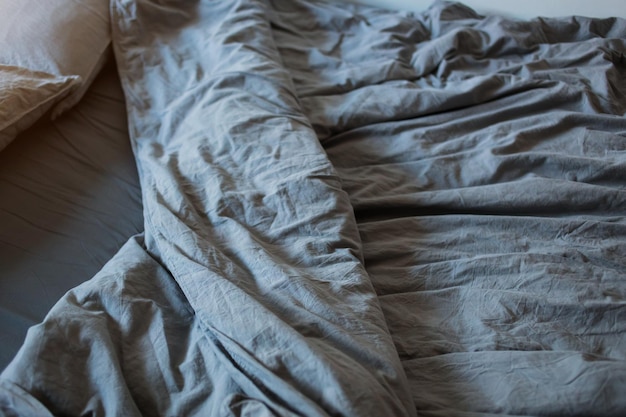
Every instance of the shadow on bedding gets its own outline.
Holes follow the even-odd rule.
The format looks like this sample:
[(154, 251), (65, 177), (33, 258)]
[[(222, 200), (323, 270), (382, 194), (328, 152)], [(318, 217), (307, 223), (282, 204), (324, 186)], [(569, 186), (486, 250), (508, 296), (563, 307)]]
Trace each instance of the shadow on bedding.
[(129, 237), (143, 230), (142, 207), (137, 175), (126, 126), (126, 116), (123, 96), (113, 61), (103, 71), (78, 106), (52, 122), (42, 122), (20, 135), (14, 143), (0, 153), (0, 308), (0, 370), (6, 366), (22, 343), (28, 327), (40, 322), (49, 310), (66, 291), (95, 275)]

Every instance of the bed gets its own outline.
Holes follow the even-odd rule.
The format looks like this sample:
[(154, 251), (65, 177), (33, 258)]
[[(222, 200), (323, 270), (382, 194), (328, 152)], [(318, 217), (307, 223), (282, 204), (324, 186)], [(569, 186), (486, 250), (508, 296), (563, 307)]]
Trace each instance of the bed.
[[(448, 416), (543, 415), (618, 416), (626, 414), (626, 29), (626, 19), (577, 17), (518, 19), (482, 15), (462, 3), (437, 1), (421, 12), (390, 10), (352, 3), (305, 0), (172, 1), (126, 0), (72, 2), (76, 8), (60, 10), (59, 1), (34, 9), (16, 2), (8, 15), (45, 13), (51, 26), (38, 31), (43, 46), (30, 56), (17, 48), (0, 50), (0, 338), (0, 416), (105, 415)], [(34, 42), (16, 23), (0, 27), (0, 38)]]

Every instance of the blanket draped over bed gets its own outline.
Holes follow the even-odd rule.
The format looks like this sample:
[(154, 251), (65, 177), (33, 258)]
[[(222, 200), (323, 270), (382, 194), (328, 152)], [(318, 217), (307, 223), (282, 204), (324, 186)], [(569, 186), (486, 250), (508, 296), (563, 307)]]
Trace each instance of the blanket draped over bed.
[(421, 14), (299, 0), (178, 1), (170, 0), (112, 0), (114, 50), (128, 106), (130, 132), (142, 187), (146, 233), (131, 239), (97, 276), (68, 293), (39, 325), (31, 329), (19, 354), (0, 380), (0, 412), (9, 415), (219, 416), (224, 415), (380, 416), (569, 415), (623, 415), (626, 406), (626, 20), (566, 18), (519, 21), (480, 16), (461, 4), (437, 2)]

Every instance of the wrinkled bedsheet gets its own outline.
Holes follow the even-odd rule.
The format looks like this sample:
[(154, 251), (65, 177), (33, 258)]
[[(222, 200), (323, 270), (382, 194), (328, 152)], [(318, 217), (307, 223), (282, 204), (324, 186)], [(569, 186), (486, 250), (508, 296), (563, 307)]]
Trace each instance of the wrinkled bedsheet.
[(421, 14), (301, 0), (180, 1), (112, 0), (114, 50), (127, 102), (130, 134), (142, 186), (145, 232), (132, 238), (95, 277), (66, 294), (41, 324), (30, 329), (23, 347), (0, 378), (0, 409), (4, 415), (278, 415), (329, 416), (624, 415), (626, 398), (626, 20), (566, 18), (519, 21), (480, 16), (460, 3), (437, 2)]

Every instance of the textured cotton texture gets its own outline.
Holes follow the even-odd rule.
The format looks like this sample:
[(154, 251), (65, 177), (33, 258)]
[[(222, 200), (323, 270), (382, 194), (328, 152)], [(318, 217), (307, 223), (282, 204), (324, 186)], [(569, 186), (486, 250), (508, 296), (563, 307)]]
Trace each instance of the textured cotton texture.
[(78, 78), (77, 87), (62, 101), (55, 103), (52, 114), (54, 118), (76, 104), (82, 97), (107, 59), (107, 49), (111, 43), (109, 11), (109, 0), (59, 0), (51, 1), (29, 0), (0, 0), (0, 64), (16, 66), (35, 71), (45, 72), (59, 76), (72, 76)]
[(78, 83), (77, 77), (56, 76), (45, 72), (35, 71), (20, 67), (5, 65), (0, 65), (0, 150), (7, 146), (15, 137), (18, 133), (26, 129), (36, 122), (44, 114), (76, 88)]
[(0, 408), (7, 416), (44, 408), (52, 415), (279, 415), (331, 416), (622, 415), (626, 407), (626, 183), (626, 20), (573, 18), (525, 21), (480, 16), (458, 3), (438, 2), (421, 14), (300, 0), (192, 2), (186, 1), (113, 0), (113, 42), (128, 109), (130, 135), (142, 189), (145, 233), (132, 238), (96, 277), (68, 293), (28, 335), (25, 344), (1, 377)]

